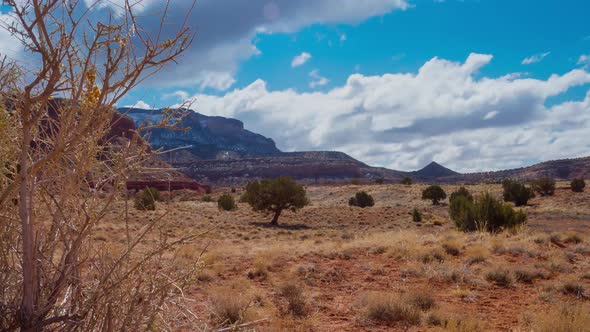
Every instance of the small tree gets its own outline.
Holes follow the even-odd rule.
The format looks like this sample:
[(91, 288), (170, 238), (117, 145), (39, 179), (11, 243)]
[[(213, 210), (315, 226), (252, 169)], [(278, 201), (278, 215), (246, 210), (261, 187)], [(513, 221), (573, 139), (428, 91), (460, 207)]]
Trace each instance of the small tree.
[(504, 201), (509, 202), (513, 202), (517, 207), (527, 205), (529, 200), (535, 197), (534, 191), (522, 184), (510, 179), (505, 179), (503, 182), (503, 195)]
[(412, 178), (408, 177), (404, 177), (400, 182), (401, 184), (406, 185), (412, 185), (413, 181)]
[(532, 186), (534, 191), (538, 193), (542, 196), (553, 196), (555, 191), (556, 184), (554, 179), (549, 177), (543, 177), (533, 182)]
[(217, 202), (219, 210), (230, 211), (237, 209), (237, 206), (234, 199), (231, 195), (227, 194), (223, 194), (223, 195), (219, 197)]
[(412, 217), (413, 221), (417, 223), (422, 222), (423, 217), (421, 212), (416, 208), (414, 208), (412, 212)]
[(306, 192), (302, 185), (298, 185), (291, 177), (280, 177), (276, 179), (266, 179), (249, 183), (244, 194), (244, 200), (252, 207), (254, 211), (264, 212), (270, 212), (275, 213), (271, 222), (272, 225), (278, 225), (278, 220), (283, 210), (287, 209), (294, 212), (310, 204), (310, 202), (306, 196)]
[(367, 193), (363, 191), (359, 192), (357, 192), (353, 198), (352, 196), (349, 200), (349, 206), (357, 206), (362, 208), (375, 206), (374, 205), (374, 200), (372, 196)]
[(571, 183), (571, 188), (573, 192), (584, 192), (584, 191), (586, 184), (584, 180), (585, 179), (574, 179)]
[(440, 201), (446, 199), (447, 196), (444, 190), (438, 185), (432, 185), (423, 190), (422, 195), (422, 199), (427, 200), (432, 200), (433, 205), (438, 205)]
[(157, 189), (153, 188), (146, 188), (138, 194), (134, 201), (134, 205), (137, 210), (146, 210), (153, 211), (157, 208), (155, 202), (161, 199), (160, 193)]

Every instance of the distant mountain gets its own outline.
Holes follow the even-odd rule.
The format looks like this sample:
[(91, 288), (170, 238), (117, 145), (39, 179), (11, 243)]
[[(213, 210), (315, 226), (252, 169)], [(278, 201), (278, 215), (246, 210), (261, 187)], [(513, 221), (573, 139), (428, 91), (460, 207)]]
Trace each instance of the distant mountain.
[[(151, 146), (156, 149), (171, 149), (181, 147), (190, 147), (174, 155), (186, 162), (201, 160), (224, 159), (269, 156), (279, 156), (282, 152), (277, 149), (275, 142), (271, 139), (244, 129), (244, 124), (240, 120), (214, 116), (207, 116), (186, 109), (184, 120), (178, 125), (179, 129), (184, 128), (188, 130), (171, 130), (162, 128), (151, 130), (148, 139)], [(162, 119), (163, 110), (150, 110), (134, 108), (118, 108), (119, 112), (133, 119), (137, 125), (152, 123), (156, 123)]]
[[(546, 162), (528, 167), (504, 171), (461, 174), (434, 162), (417, 171), (405, 172), (370, 166), (342, 152), (328, 151), (298, 152), (281, 152), (273, 140), (245, 129), (241, 121), (234, 119), (200, 114), (186, 109), (185, 117), (178, 127), (187, 129), (180, 131), (161, 129), (153, 129), (148, 136), (148, 142), (153, 148), (166, 150), (184, 148), (167, 154), (161, 158), (178, 169), (191, 178), (204, 183), (230, 185), (242, 183), (255, 179), (282, 176), (290, 176), (302, 181), (317, 183), (349, 182), (353, 178), (363, 179), (366, 183), (382, 177), (387, 183), (396, 183), (406, 175), (420, 182), (460, 183), (469, 182), (498, 182), (505, 178), (512, 178), (527, 181), (543, 176), (551, 176), (558, 179), (570, 179), (574, 177), (590, 178), (590, 157)], [(162, 110), (149, 110), (133, 108), (122, 108), (118, 110), (137, 124), (158, 122), (162, 116)]]
[(451, 170), (433, 161), (429, 164), (420, 170), (419, 171), (411, 172), (412, 175), (419, 178), (435, 178), (460, 175), (460, 173)]

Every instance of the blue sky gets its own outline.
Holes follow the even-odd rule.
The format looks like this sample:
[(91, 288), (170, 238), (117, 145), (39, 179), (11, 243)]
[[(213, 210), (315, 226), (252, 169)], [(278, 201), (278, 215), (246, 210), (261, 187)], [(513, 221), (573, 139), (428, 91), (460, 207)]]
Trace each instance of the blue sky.
[[(123, 99), (119, 105), (157, 108), (191, 102), (191, 108), (204, 114), (232, 117), (244, 121), (246, 128), (272, 138), (282, 150), (338, 150), (373, 165), (405, 170), (418, 169), (434, 160), (454, 169), (465, 172), (519, 167), (546, 160), (590, 155), (590, 46), (589, 1), (577, 0), (200, 0), (189, 22), (196, 34), (195, 41), (176, 65), (169, 66)], [(145, 28), (150, 29), (149, 16), (156, 12), (162, 1), (145, 0), (136, 12), (148, 18)], [(185, 15), (189, 1), (171, 0), (170, 20), (178, 20)], [(103, 11), (112, 10), (119, 0), (104, 0)], [(0, 50), (9, 46), (0, 30)]]

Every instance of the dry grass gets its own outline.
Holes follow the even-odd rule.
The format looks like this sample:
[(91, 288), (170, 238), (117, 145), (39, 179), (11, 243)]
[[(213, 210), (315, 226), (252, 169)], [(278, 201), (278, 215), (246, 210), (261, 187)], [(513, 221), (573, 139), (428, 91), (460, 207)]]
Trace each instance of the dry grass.
[[(416, 329), (460, 331), (513, 330), (531, 331), (530, 325), (515, 326), (520, 315), (531, 305), (541, 305), (543, 310), (560, 307), (566, 301), (583, 302), (590, 285), (590, 253), (586, 234), (574, 225), (590, 220), (590, 208), (574, 207), (580, 214), (568, 221), (550, 219), (566, 216), (558, 204), (566, 204), (568, 196), (558, 196), (525, 208), (531, 212), (530, 228), (502, 234), (466, 233), (455, 232), (448, 220), (448, 207), (434, 207), (420, 200), (421, 186), (360, 186), (308, 187), (313, 205), (295, 214), (287, 212), (281, 220), (282, 227), (266, 227), (267, 220), (239, 202), (239, 209), (230, 214), (220, 213), (214, 204), (191, 201), (161, 203), (158, 208), (175, 212), (173, 226), (165, 230), (170, 237), (180, 236), (186, 229), (211, 230), (200, 243), (182, 248), (177, 252), (178, 264), (194, 265), (204, 247), (209, 248), (200, 259), (204, 267), (198, 272), (190, 294), (196, 297), (194, 312), (215, 326), (245, 323), (261, 317), (269, 320), (254, 328), (261, 331), (312, 331), (341, 330), (358, 331)], [(368, 190), (375, 198), (376, 206), (368, 209), (348, 209), (347, 199), (358, 190)], [(419, 228), (407, 214), (414, 206), (424, 212), (424, 221)], [(487, 190), (500, 194), (500, 186), (477, 185), (467, 188), (475, 194)], [(139, 231), (145, 213), (134, 211), (131, 227)], [(113, 246), (122, 225), (107, 225), (115, 231), (109, 233), (106, 242)], [(498, 315), (497, 307), (510, 307), (510, 311)], [(436, 219), (447, 220), (441, 227), (431, 223)], [(478, 313), (469, 319), (461, 319), (466, 312)], [(577, 229), (565, 233), (556, 226)], [(233, 280), (239, 280), (240, 287), (232, 286)], [(576, 283), (563, 287), (574, 277)]]
[(421, 314), (419, 309), (409, 303), (403, 301), (400, 295), (396, 294), (380, 292), (369, 292), (362, 297), (361, 302), (364, 319), (378, 324), (391, 325), (397, 325), (395, 324), (411, 326), (420, 324), (421, 318)]
[(540, 332), (586, 332), (590, 331), (590, 307), (586, 306), (565, 306), (553, 308), (548, 312), (540, 312), (526, 315), (523, 319), (523, 325), (527, 326), (531, 331)]

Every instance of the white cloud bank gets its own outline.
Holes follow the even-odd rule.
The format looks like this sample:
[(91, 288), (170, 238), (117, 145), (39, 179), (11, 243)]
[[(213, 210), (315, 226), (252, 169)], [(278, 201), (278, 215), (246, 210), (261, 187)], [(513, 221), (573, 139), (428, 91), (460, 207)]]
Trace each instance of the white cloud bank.
[(325, 92), (300, 93), (294, 90), (269, 91), (265, 82), (259, 79), (246, 87), (229, 92), (223, 96), (196, 94), (193, 109), (204, 114), (235, 117), (244, 121), (247, 128), (275, 139), (283, 150), (340, 150), (370, 164), (405, 170), (417, 169), (434, 159), (462, 172), (517, 167), (532, 161), (588, 155), (590, 150), (590, 92), (583, 101), (567, 102), (550, 107), (546, 106), (548, 99), (563, 93), (572, 87), (590, 83), (590, 73), (579, 69), (560, 75), (553, 75), (545, 80), (522, 78), (512, 74), (497, 78), (475, 78), (474, 74), (493, 59), (491, 55), (471, 54), (463, 64), (434, 57), (414, 73), (375, 76), (351, 75), (344, 85)]

